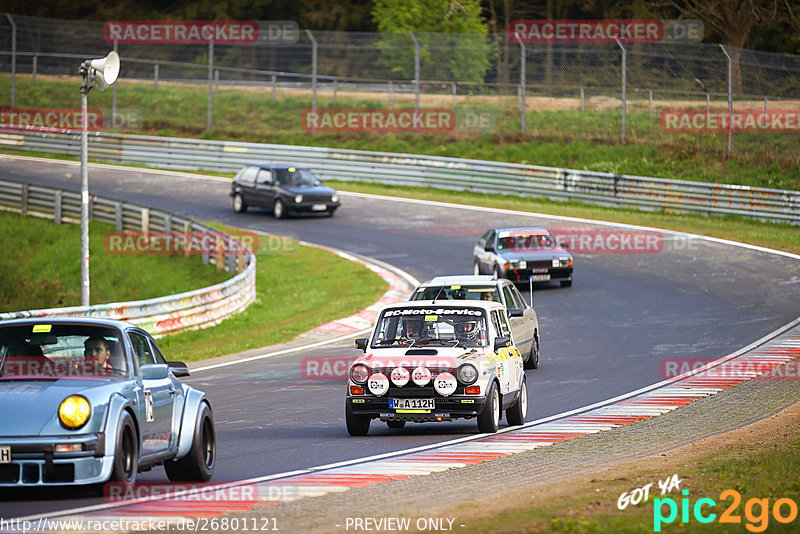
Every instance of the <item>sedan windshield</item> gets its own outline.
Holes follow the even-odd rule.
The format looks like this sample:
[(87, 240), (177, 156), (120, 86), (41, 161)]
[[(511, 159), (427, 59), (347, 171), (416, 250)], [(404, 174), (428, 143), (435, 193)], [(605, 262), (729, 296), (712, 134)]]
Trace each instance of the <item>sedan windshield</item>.
[(0, 380), (18, 380), (76, 378), (101, 378), (126, 376), (128, 370), (120, 342), (119, 332), (113, 328), (98, 326), (73, 324), (69, 325), (43, 323), (0, 327)]
[(548, 234), (541, 234), (537, 235), (512, 235), (498, 238), (498, 250), (506, 250), (519, 253), (531, 250), (539, 251), (556, 248), (556, 244), (552, 236)]
[(378, 322), (372, 346), (376, 348), (396, 345), (415, 346), (436, 345), (474, 347), (487, 346), (488, 336), (484, 311), (477, 308), (423, 308), (401, 308), (384, 310)]

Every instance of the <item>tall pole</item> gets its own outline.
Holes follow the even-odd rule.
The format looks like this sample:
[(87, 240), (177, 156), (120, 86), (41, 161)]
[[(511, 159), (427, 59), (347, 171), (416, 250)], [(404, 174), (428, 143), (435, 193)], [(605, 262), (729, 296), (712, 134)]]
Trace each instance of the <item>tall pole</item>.
[(626, 49), (617, 37), (616, 41), (622, 51), (622, 86), (621, 90), (622, 102), (622, 115), (621, 138), (623, 142), (625, 141), (626, 123), (626, 114), (627, 110), (626, 99), (626, 87), (627, 83), (626, 70)]
[(11, 94), (10, 107), (15, 108), (15, 96), (16, 74), (16, 67), (17, 31), (15, 22), (10, 14), (6, 13), (6, 16), (12, 28), (12, 47), (11, 70)]
[[(318, 71), (317, 62), (317, 43), (310, 30), (306, 29), (307, 35), (312, 44), (312, 113), (316, 114), (317, 102), (317, 69)], [(312, 132), (315, 130), (312, 126)]]
[(88, 180), (88, 119), (87, 114), (88, 110), (87, 97), (89, 89), (88, 70), (88, 65), (85, 63), (81, 70), (83, 74), (83, 83), (81, 87), (81, 184), (81, 306), (90, 306), (89, 254), (89, 203)]
[(213, 68), (214, 46), (213, 40), (209, 40), (209, 49), (208, 53), (209, 57), (208, 68), (208, 94), (207, 113), (206, 130), (210, 130), (212, 122), (212, 112), (213, 90)]
[(732, 149), (732, 58), (728, 53), (724, 44), (719, 44), (728, 61), (728, 137), (728, 141), (727, 150), (729, 156)]
[[(117, 84), (115, 83), (112, 88), (112, 125), (115, 125), (117, 122)], [(118, 42), (115, 38), (114, 42), (114, 46), (113, 50), (118, 53)]]
[(412, 31), (409, 30), (409, 34), (415, 46), (415, 56), (414, 67), (415, 75), (415, 113), (419, 113), (420, 103), (420, 46), (417, 40)]
[(526, 49), (522, 40), (515, 31), (515, 36), (520, 45), (521, 51), (520, 85), (521, 107), (521, 131), (524, 136), (526, 130), (526, 57)]

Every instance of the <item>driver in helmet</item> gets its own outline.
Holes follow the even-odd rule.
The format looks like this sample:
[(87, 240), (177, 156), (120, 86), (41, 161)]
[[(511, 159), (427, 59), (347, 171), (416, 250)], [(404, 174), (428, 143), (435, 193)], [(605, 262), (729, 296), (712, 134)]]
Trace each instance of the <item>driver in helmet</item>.
[(477, 339), (479, 331), (477, 320), (473, 318), (463, 318), (454, 324), (456, 339), (463, 343), (474, 343)]
[(406, 317), (403, 322), (405, 338), (416, 341), (421, 340), (424, 336), (424, 323), (422, 319), (418, 317)]

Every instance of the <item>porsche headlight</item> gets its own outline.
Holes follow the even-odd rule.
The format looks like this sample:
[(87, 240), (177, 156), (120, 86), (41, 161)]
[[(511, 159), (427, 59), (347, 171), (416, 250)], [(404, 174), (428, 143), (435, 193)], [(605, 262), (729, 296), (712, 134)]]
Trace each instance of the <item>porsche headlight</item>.
[(350, 378), (354, 383), (362, 384), (366, 383), (370, 373), (369, 368), (363, 364), (359, 363), (352, 366), (349, 373)]
[(303, 197), (301, 194), (297, 194), (294, 198), (295, 203), (299, 203), (298, 204), (303, 202)]
[(62, 425), (69, 429), (77, 429), (84, 425), (89, 418), (91, 413), (91, 408), (89, 402), (84, 396), (74, 395), (63, 400), (59, 407), (59, 418)]
[(476, 368), (471, 364), (464, 364), (459, 367), (456, 373), (456, 377), (458, 381), (465, 385), (469, 385), (473, 383), (477, 380), (478, 376), (478, 372)]

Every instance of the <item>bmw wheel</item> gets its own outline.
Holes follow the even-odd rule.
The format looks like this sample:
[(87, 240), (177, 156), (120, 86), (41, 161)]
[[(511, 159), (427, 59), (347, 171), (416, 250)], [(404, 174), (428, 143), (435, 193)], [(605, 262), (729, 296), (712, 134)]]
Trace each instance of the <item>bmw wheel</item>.
[(237, 213), (243, 213), (247, 211), (247, 205), (244, 201), (243, 197), (240, 193), (236, 193), (233, 198), (233, 210)]
[(208, 404), (203, 402), (200, 407), (196, 421), (192, 443), (189, 453), (181, 459), (173, 461), (165, 461), (164, 466), (168, 477), (172, 482), (185, 481), (205, 482), (211, 479), (215, 470), (216, 454), (215, 427), (212, 413)]
[(276, 199), (274, 203), (273, 210), (273, 215), (275, 219), (281, 219), (285, 217), (285, 207), (283, 201), (280, 199)]
[(512, 407), (506, 410), (506, 418), (509, 424), (509, 425), (516, 426), (524, 424), (527, 416), (527, 392), (526, 379), (523, 378), (518, 399)]
[(134, 483), (138, 469), (138, 438), (132, 416), (128, 412), (123, 410), (119, 423), (117, 431), (113, 465), (110, 481), (115, 482)]
[(481, 433), (495, 433), (498, 429), (500, 417), (500, 396), (495, 382), (492, 382), (487, 396), (487, 400), (483, 410), (478, 417), (478, 428)]

